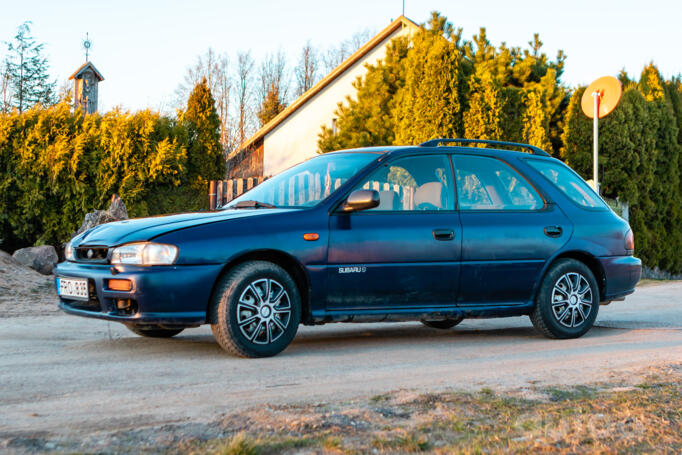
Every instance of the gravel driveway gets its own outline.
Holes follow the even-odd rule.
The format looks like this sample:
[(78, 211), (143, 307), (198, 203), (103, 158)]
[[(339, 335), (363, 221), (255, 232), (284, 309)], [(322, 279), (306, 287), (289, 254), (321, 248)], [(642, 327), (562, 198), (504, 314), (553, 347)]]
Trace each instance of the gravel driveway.
[(596, 326), (585, 337), (574, 340), (548, 340), (535, 333), (527, 317), (490, 320), (467, 320), (451, 331), (430, 330), (417, 323), (371, 324), (340, 324), (301, 328), (292, 345), (276, 358), (247, 360), (230, 357), (215, 344), (208, 327), (188, 330), (172, 340), (143, 339), (134, 335), (118, 324), (63, 315), (44, 315), (0, 318), (0, 450), (6, 440), (51, 436), (81, 437), (99, 431), (112, 431), (175, 423), (208, 421), (229, 412), (266, 404), (289, 404), (352, 399), (398, 389), (425, 391), (529, 388), (535, 385), (578, 384), (639, 374), (642, 369), (682, 361), (682, 282), (642, 285), (629, 299), (601, 308)]

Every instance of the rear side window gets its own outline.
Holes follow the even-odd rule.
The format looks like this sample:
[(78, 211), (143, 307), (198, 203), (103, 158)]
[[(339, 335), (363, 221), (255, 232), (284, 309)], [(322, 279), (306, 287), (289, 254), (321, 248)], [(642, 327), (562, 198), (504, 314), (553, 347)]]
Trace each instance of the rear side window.
[(538, 171), (567, 196), (576, 203), (587, 208), (602, 208), (606, 207), (603, 201), (587, 183), (569, 168), (561, 163), (542, 160), (528, 160), (529, 164)]
[(544, 201), (532, 186), (511, 167), (498, 159), (488, 157), (461, 155), (454, 155), (453, 159), (455, 166), (459, 209), (464, 210), (534, 210), (541, 209), (544, 205)]

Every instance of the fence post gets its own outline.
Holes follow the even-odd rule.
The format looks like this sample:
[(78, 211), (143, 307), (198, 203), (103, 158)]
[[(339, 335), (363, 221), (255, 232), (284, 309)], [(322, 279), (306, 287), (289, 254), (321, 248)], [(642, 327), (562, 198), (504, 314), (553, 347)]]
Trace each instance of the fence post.
[(209, 210), (211, 210), (212, 211), (216, 209), (216, 182), (212, 179), (209, 183)]
[(224, 184), (223, 180), (219, 180), (217, 183), (216, 194), (216, 208), (220, 208), (224, 205), (223, 192), (223, 188)]

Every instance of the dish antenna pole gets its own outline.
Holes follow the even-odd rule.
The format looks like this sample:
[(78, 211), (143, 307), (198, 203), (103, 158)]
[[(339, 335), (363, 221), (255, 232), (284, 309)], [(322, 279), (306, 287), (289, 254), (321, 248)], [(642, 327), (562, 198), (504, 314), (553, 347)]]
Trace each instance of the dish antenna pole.
[(599, 133), (598, 128), (598, 119), (604, 117), (613, 111), (618, 104), (622, 93), (622, 86), (619, 80), (610, 76), (605, 76), (596, 80), (589, 85), (583, 94), (581, 101), (581, 107), (586, 116), (593, 119), (593, 187), (598, 194), (600, 194), (599, 186), (598, 167), (598, 137)]

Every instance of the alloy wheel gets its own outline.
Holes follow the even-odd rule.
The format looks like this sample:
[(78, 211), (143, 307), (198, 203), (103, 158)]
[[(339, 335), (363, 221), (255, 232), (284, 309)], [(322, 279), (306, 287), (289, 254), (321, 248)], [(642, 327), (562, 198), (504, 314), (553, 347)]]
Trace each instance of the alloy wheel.
[(593, 302), (593, 294), (592, 289), (587, 279), (579, 273), (571, 272), (563, 275), (558, 279), (553, 288), (551, 299), (552, 313), (557, 321), (562, 325), (569, 328), (579, 327), (587, 320), (592, 310)]
[(285, 332), (290, 322), (292, 309), (290, 298), (283, 285), (275, 280), (268, 278), (263, 278), (251, 282), (242, 293), (237, 304), (237, 324), (242, 334), (250, 341), (256, 344), (267, 345), (279, 339)]

